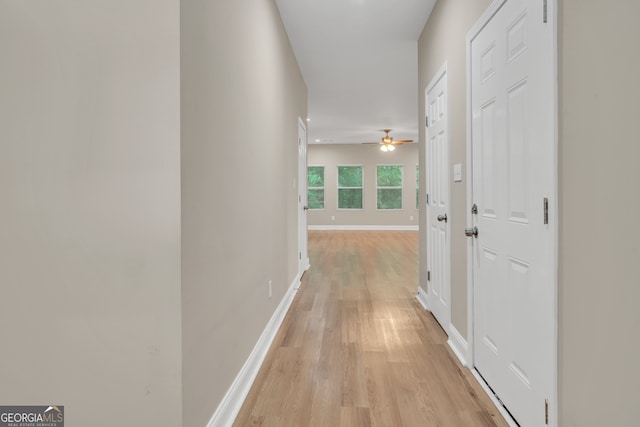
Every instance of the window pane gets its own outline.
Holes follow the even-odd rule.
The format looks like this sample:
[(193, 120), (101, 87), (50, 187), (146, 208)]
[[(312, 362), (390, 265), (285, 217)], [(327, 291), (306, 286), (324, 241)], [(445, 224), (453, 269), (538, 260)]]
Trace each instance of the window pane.
[(311, 166), (307, 168), (308, 176), (308, 187), (324, 187), (324, 166)]
[(402, 166), (377, 166), (377, 185), (387, 187), (398, 187), (402, 186)]
[(324, 209), (324, 189), (308, 189), (308, 209)]
[(402, 189), (377, 189), (377, 205), (378, 209), (402, 209)]
[(338, 189), (338, 208), (343, 209), (362, 209), (362, 189)]
[(338, 166), (338, 187), (362, 187), (362, 166)]

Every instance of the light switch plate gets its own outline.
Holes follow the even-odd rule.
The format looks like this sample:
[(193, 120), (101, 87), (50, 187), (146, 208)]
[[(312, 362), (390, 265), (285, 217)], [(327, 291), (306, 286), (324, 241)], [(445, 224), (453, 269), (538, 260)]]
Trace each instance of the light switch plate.
[(462, 167), (461, 163), (456, 163), (458, 164), (454, 164), (453, 169), (453, 178), (454, 182), (461, 182), (462, 180)]

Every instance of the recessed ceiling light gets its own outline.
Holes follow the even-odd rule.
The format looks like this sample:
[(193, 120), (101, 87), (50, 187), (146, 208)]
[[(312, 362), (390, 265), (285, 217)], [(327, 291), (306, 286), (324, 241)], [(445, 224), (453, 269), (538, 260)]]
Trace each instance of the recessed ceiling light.
[(321, 140), (320, 139), (316, 139), (315, 142), (320, 142)]

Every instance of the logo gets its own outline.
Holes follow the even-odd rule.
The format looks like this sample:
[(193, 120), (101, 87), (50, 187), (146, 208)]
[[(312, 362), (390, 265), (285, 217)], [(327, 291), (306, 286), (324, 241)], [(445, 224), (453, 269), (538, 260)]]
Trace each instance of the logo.
[(48, 406), (45, 405), (41, 406), (0, 406), (0, 427), (64, 427), (64, 406), (58, 405), (52, 405)]

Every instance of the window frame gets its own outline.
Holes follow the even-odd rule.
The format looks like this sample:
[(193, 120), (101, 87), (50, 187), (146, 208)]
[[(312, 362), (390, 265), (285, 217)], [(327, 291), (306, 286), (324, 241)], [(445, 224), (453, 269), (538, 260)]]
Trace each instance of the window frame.
[[(319, 211), (326, 210), (326, 167), (323, 165), (307, 165), (307, 205), (309, 210)], [(309, 168), (322, 168), (323, 178), (323, 187), (313, 187), (309, 186), (309, 176), (308, 172)], [(322, 208), (313, 208), (309, 206), (309, 190), (323, 190)]]
[[(363, 211), (365, 206), (365, 195), (364, 191), (365, 173), (365, 169), (363, 164), (336, 164), (336, 189), (337, 187), (336, 196), (336, 210), (349, 211)], [(361, 170), (361, 187), (340, 187), (340, 167), (359, 167)], [(356, 190), (360, 189), (361, 193), (362, 207), (358, 208), (340, 208), (340, 189)]]
[[(404, 171), (404, 164), (376, 164), (376, 210), (381, 211), (399, 211), (404, 210)], [(400, 169), (401, 181), (400, 186), (380, 186), (378, 183), (378, 171), (379, 167), (399, 167)], [(380, 208), (378, 201), (378, 190), (396, 190), (400, 189), (401, 193), (400, 202), (400, 208)]]

